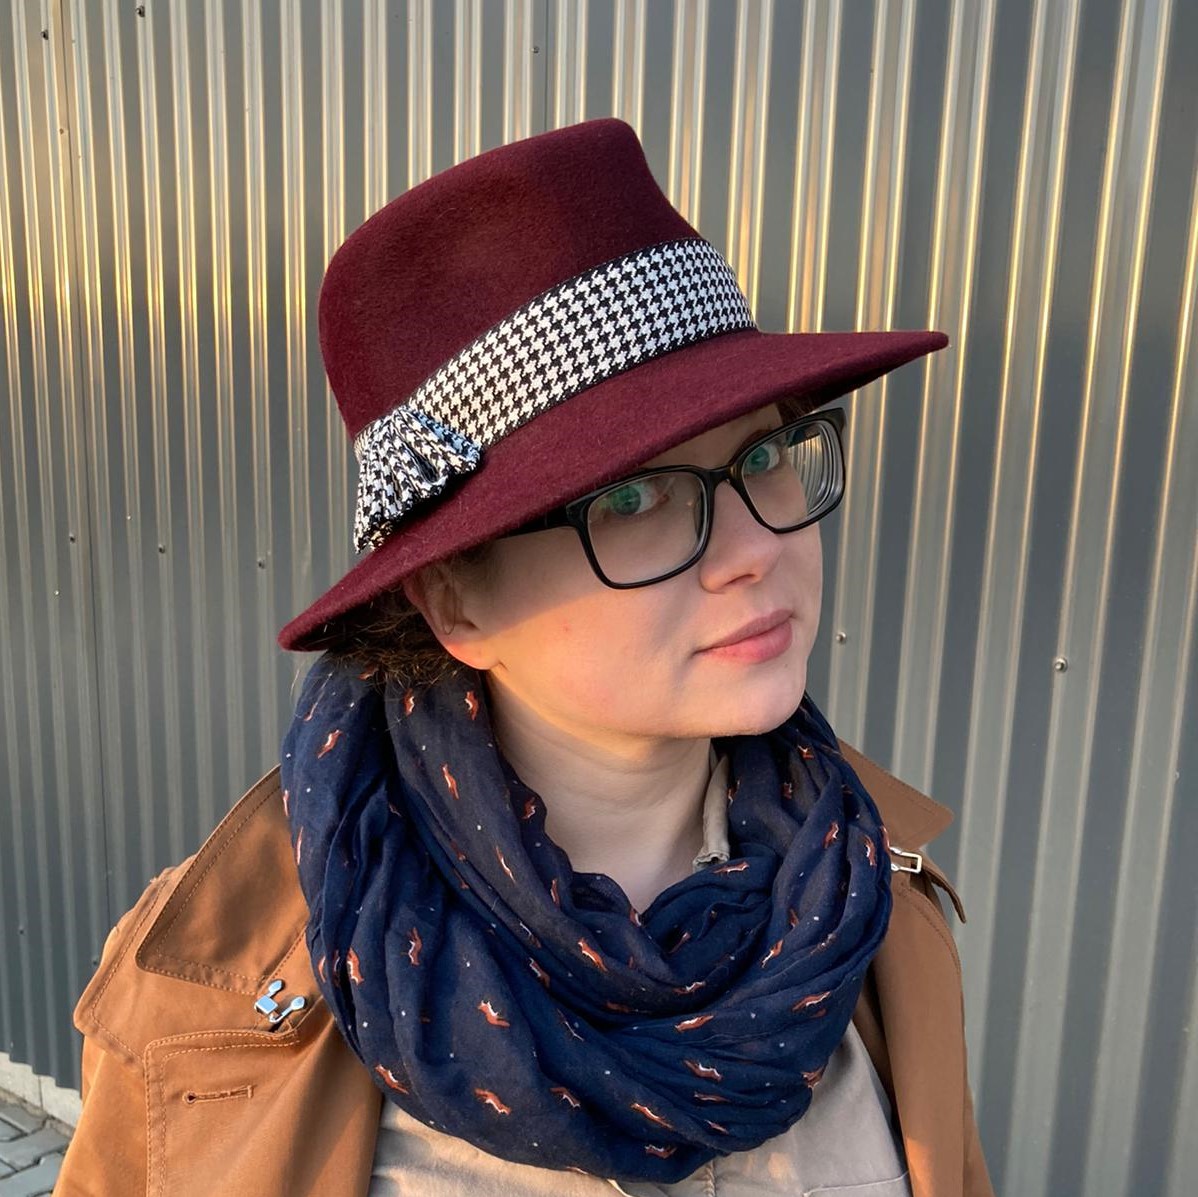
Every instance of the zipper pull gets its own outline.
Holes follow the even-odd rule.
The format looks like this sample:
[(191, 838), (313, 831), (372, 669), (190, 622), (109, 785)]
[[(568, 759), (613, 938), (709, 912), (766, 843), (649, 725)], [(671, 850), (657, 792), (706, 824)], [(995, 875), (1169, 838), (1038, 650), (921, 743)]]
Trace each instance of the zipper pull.
[(306, 1005), (306, 1000), (301, 994), (294, 997), (286, 1007), (282, 1007), (273, 998), (284, 986), (284, 979), (278, 978), (270, 982), (265, 992), (256, 999), (253, 1006), (258, 1013), (267, 1016), (272, 1030), (292, 1013), (303, 1009)]

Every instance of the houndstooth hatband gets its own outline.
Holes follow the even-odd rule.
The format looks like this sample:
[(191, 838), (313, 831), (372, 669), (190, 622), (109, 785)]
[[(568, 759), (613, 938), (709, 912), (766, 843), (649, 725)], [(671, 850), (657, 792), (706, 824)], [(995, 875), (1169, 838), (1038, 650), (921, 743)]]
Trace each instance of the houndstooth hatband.
[(354, 526), (355, 551), (382, 544), (402, 517), (425, 499), (440, 494), (452, 480), (478, 468), (484, 450), (540, 413), (607, 378), (679, 348), (723, 333), (757, 327), (731, 266), (712, 244), (696, 236), (649, 246), (597, 266), (542, 293), (487, 330), (428, 377), (406, 401), (364, 427), (352, 443), (360, 468)]

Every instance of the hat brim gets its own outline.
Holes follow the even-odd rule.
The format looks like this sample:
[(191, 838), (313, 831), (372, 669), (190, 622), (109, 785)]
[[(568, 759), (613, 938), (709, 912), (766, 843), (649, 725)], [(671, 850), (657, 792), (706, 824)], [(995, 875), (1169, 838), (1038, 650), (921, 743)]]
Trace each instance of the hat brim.
[(422, 513), (415, 514), (354, 566), (339, 581), (281, 629), (276, 642), (287, 651), (316, 651), (336, 635), (338, 621), (432, 562), (491, 539), (582, 494), (636, 469), (641, 463), (698, 434), (784, 398), (795, 399), (800, 410), (811, 411), (949, 343), (945, 333), (929, 330), (799, 333), (771, 333), (753, 329), (724, 334), (668, 353), (612, 377), (540, 414), (484, 451), (481, 465)]

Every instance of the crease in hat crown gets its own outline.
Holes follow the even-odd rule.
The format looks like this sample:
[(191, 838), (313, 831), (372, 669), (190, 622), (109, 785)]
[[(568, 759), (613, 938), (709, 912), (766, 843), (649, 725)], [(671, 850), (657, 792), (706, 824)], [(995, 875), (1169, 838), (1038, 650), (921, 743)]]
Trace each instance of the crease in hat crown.
[(616, 374), (714, 335), (758, 327), (728, 261), (674, 210), (656, 183), (634, 130), (619, 118), (601, 118), (498, 147), (433, 176), (392, 201), (350, 236), (330, 261), (320, 300), (321, 343), (330, 380), (360, 465), (353, 534), (356, 552), (381, 545), (404, 519), (482, 466), (487, 448), (540, 414)]

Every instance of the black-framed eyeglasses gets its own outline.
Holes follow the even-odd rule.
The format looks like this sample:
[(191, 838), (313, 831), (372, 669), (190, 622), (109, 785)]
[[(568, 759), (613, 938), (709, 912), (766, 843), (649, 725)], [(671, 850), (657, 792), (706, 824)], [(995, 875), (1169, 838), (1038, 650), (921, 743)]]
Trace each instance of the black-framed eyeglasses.
[(797, 531), (822, 518), (838, 506), (844, 493), (843, 409), (831, 409), (809, 414), (766, 432), (741, 449), (730, 463), (715, 469), (684, 465), (646, 469), (592, 491), (503, 535), (511, 537), (561, 526), (574, 526), (593, 571), (606, 586), (619, 589), (647, 586), (683, 572), (701, 558), (710, 540), (716, 486), (728, 480), (759, 524), (777, 533)]

